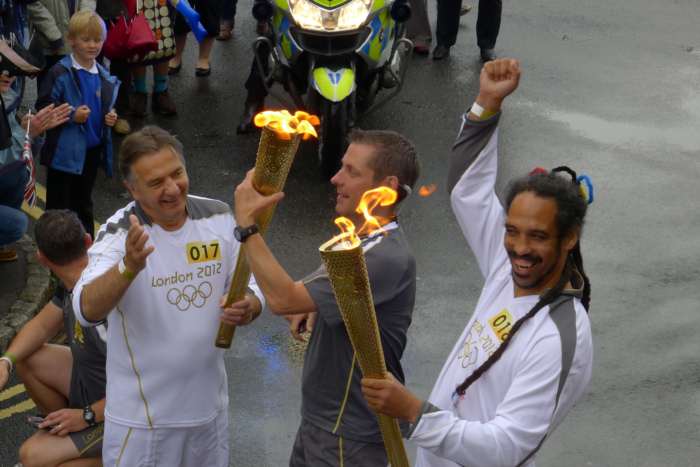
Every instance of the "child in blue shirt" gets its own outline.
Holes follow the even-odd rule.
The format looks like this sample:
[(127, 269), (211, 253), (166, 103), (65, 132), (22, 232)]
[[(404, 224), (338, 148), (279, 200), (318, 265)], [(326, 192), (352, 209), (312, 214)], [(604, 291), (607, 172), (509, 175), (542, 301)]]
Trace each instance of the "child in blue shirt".
[(69, 103), (75, 110), (70, 121), (48, 132), (41, 153), (41, 163), (48, 167), (46, 185), (46, 209), (69, 209), (77, 213), (87, 232), (94, 236), (94, 223), (92, 193), (98, 167), (102, 165), (108, 177), (112, 175), (113, 152), (111, 134), (111, 128), (116, 123), (117, 115), (113, 109), (120, 82), (96, 61), (102, 47), (106, 33), (104, 22), (95, 12), (81, 11), (73, 15), (69, 23), (67, 38), (73, 52), (53, 66), (41, 86), (37, 103), (39, 110), (47, 105)]

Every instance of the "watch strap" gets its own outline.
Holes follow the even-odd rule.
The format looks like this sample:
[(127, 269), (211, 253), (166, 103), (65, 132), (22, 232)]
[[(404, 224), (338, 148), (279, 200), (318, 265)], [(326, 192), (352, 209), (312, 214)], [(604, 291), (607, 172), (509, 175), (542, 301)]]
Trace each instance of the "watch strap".
[(256, 223), (246, 227), (242, 227), (238, 226), (236, 228), (238, 232), (238, 237), (240, 242), (243, 243), (251, 236), (259, 232), (259, 228)]

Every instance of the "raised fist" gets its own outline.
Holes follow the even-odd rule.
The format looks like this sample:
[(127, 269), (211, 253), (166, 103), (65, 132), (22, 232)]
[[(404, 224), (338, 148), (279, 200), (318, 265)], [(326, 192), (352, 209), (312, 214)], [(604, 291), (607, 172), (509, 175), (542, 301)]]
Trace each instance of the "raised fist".
[(502, 101), (518, 87), (520, 76), (520, 68), (518, 60), (507, 58), (502, 58), (485, 63), (480, 74), (480, 84), (479, 97), (477, 100), (484, 108), (495, 111), (499, 110), (501, 105)]

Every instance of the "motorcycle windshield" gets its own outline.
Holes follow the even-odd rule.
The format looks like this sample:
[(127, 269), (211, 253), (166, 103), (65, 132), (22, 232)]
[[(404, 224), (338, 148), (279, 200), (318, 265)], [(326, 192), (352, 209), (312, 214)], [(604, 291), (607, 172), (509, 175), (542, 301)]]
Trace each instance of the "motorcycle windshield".
[(310, 0), (312, 3), (317, 5), (326, 9), (333, 9), (339, 7), (348, 3), (353, 0)]

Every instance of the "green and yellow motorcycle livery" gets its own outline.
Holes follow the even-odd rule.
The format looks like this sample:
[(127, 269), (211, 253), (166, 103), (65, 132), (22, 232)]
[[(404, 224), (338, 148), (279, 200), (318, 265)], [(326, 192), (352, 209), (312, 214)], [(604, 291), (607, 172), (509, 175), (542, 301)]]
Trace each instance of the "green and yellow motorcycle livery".
[[(270, 83), (280, 82), (293, 101), (291, 107), (317, 114), (322, 122), (319, 131), (318, 152), (323, 175), (329, 178), (337, 171), (347, 144), (346, 135), (360, 117), (364, 117), (375, 111), (398, 93), (402, 87), (413, 43), (405, 37), (405, 22), (410, 16), (409, 0), (271, 0), (256, 0), (252, 14), (260, 21), (267, 21), (271, 30), (271, 35), (258, 37), (254, 43), (257, 66), (268, 91), (283, 102), (290, 103), (286, 95), (276, 95)], [(375, 99), (382, 90), (390, 91)], [(271, 53), (261, 54), (261, 48)]]

